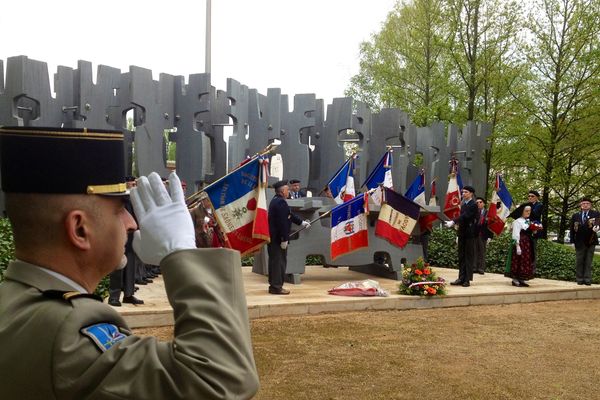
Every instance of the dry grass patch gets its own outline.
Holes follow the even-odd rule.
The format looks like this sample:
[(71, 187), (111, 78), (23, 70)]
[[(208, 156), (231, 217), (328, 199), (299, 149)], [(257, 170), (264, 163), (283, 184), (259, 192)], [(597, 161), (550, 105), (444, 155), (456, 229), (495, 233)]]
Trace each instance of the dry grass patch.
[[(541, 303), (420, 310), (358, 312), (258, 319), (251, 322), (255, 356), (261, 379), (261, 390), (255, 399), (345, 399), (592, 399), (599, 398), (600, 372), (600, 299)], [(155, 335), (164, 340), (171, 340), (172, 327), (135, 330), (140, 335)]]

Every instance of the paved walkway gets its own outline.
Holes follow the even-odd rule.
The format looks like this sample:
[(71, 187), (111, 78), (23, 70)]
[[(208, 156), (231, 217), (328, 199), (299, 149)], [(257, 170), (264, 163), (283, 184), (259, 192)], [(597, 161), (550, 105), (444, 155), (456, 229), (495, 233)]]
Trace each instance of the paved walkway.
[[(396, 294), (398, 285), (396, 281), (352, 271), (345, 267), (335, 268), (325, 268), (318, 266), (308, 266), (299, 285), (285, 285), (292, 292), (287, 297), (267, 294), (267, 277), (252, 272), (250, 267), (242, 267), (250, 319), (273, 316), (314, 314), (324, 312), (451, 307), (460, 306), (519, 303), (560, 300), (600, 298), (600, 285), (582, 286), (575, 283), (543, 279), (533, 279), (529, 288), (512, 287), (509, 279), (499, 274), (476, 275), (470, 287), (466, 288), (447, 285), (447, 296), (424, 298)], [(162, 278), (158, 277), (151, 285), (141, 286), (136, 296), (144, 300), (146, 304), (139, 306), (127, 304), (116, 308), (124, 317), (131, 328), (169, 325), (173, 324), (172, 310), (167, 301)], [(390, 292), (390, 297), (349, 297), (328, 295), (327, 290), (346, 282), (363, 280), (374, 279), (385, 289)], [(445, 278), (449, 282), (456, 279), (458, 271), (452, 269), (434, 268), (438, 275)]]

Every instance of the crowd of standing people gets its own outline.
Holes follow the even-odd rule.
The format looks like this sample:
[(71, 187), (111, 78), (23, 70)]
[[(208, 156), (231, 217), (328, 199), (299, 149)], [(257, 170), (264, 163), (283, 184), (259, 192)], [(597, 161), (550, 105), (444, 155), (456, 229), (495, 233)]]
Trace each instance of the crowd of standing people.
[[(464, 186), (462, 190), (462, 199), (459, 217), (444, 223), (447, 228), (457, 227), (457, 247), (459, 267), (459, 277), (450, 285), (470, 286), (473, 279), (473, 273), (485, 274), (485, 260), (487, 244), (495, 236), (488, 228), (486, 202), (483, 197), (475, 197), (475, 189), (471, 186)], [(511, 285), (518, 287), (529, 287), (529, 281), (535, 277), (537, 264), (537, 241), (543, 236), (544, 228), (541, 223), (543, 207), (538, 190), (529, 190), (527, 200), (511, 212), (510, 216), (513, 220), (510, 230), (511, 234), (511, 243), (507, 253), (505, 275), (511, 278)], [(570, 225), (570, 242), (574, 245), (576, 253), (576, 281), (578, 285), (592, 285), (592, 264), (595, 247), (598, 243), (597, 233), (600, 229), (600, 213), (592, 208), (592, 199), (584, 196), (580, 202), (580, 211), (572, 215)]]

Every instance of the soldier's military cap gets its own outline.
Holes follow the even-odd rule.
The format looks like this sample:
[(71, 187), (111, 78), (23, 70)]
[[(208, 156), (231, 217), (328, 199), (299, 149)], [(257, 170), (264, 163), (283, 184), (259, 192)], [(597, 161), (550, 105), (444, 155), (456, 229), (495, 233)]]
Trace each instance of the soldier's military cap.
[(298, 179), (290, 179), (289, 183), (292, 184), (300, 183), (301, 181)]
[(9, 193), (81, 194), (125, 195), (129, 193), (126, 189), (123, 134), (119, 131), (66, 128), (20, 127), (0, 127), (0, 162), (2, 191)]

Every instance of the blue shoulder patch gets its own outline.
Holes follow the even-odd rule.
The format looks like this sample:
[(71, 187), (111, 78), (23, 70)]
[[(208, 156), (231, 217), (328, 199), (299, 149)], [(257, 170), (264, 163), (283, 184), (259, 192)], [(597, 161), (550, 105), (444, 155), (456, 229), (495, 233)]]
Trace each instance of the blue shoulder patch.
[(102, 352), (104, 352), (111, 348), (111, 347), (128, 336), (122, 333), (116, 325), (105, 323), (99, 323), (81, 329), (80, 332), (90, 338)]

